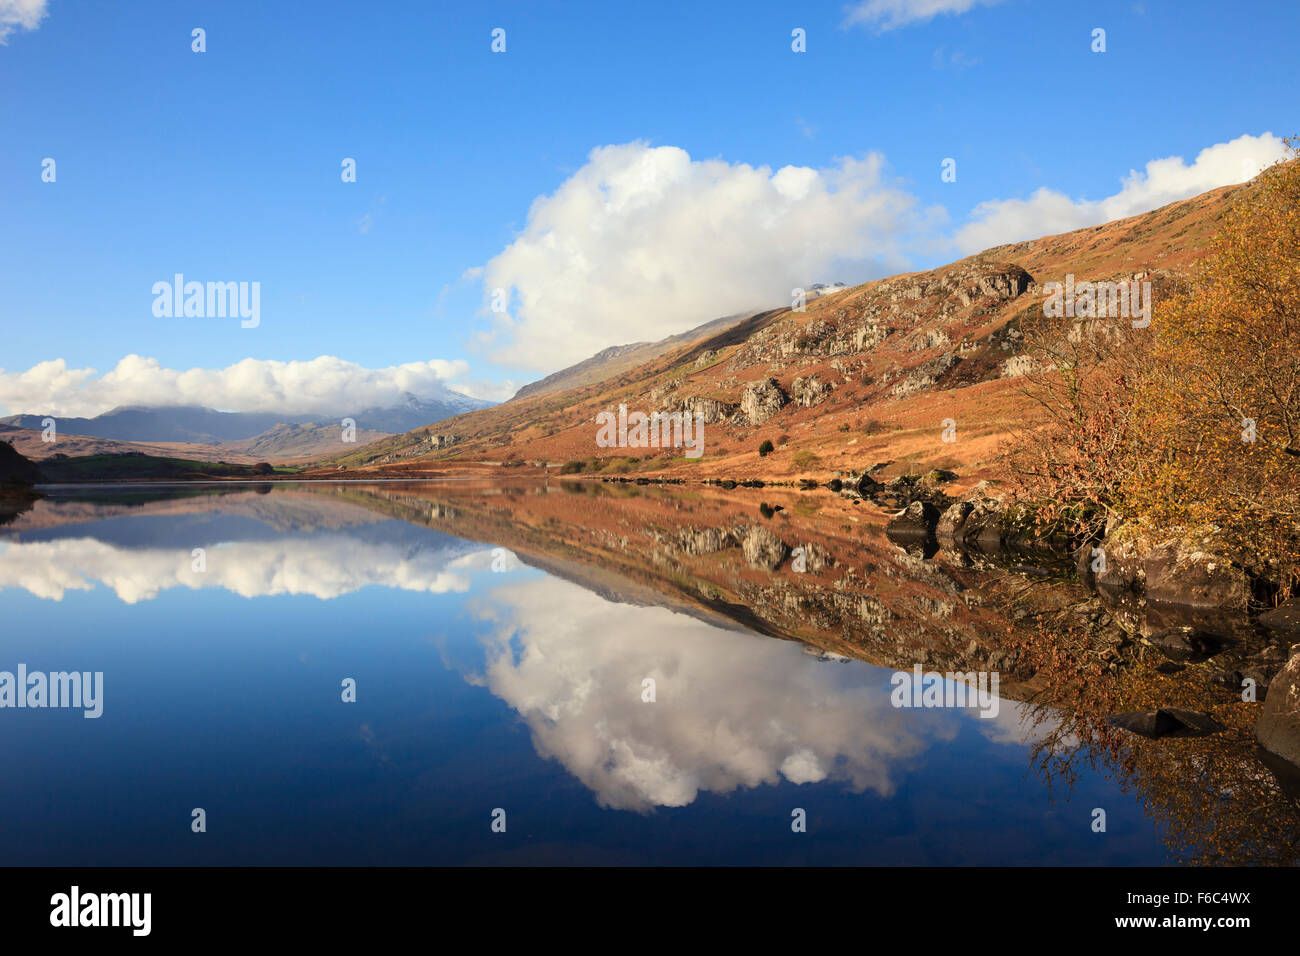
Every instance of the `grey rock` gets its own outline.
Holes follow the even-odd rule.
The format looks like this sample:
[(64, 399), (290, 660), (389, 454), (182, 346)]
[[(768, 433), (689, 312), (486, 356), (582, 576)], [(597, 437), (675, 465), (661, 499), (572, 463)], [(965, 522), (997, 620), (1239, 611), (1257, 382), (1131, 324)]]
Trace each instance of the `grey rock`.
[(1255, 730), (1256, 739), (1264, 749), (1300, 768), (1300, 645), (1296, 645), (1286, 665), (1274, 676)]
[(886, 526), (886, 533), (895, 537), (927, 537), (933, 535), (941, 513), (934, 505), (921, 501), (914, 501), (900, 514), (891, 519)]

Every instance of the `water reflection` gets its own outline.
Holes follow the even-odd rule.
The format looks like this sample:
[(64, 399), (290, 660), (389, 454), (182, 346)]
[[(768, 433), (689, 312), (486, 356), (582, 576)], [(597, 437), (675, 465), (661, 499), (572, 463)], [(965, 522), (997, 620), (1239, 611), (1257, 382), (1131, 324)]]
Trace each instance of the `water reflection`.
[[(895, 791), (897, 779), (924, 749), (926, 738), (952, 739), (957, 729), (947, 719), (915, 719), (891, 707), (876, 668), (793, 667), (789, 645), (722, 629), (661, 608), (631, 608), (610, 602), (569, 582), (546, 579), (498, 587), (474, 601), (474, 612), (492, 626), (483, 638), (487, 658), (482, 672), (470, 675), (515, 709), (526, 723), (539, 754), (558, 761), (597, 795), (601, 805), (631, 810), (688, 805), (702, 789), (717, 793), (787, 781), (798, 784), (837, 780), (856, 793), (869, 789), (886, 798)], [(646, 700), (645, 680), (653, 680), (654, 702)]]
[[(1200, 853), (1229, 830), (1235, 840), (1285, 841), (1286, 824), (1260, 825), (1256, 811), (1277, 797), (1268, 772), (1232, 736), (1181, 743), (1132, 741), (1100, 733), (1098, 715), (1146, 678), (1136, 672), (1090, 685), (1111, 695), (1087, 706), (1061, 691), (1076, 675), (1052, 672), (1013, 629), (1001, 593), (1028, 607), (1021, 584), (903, 549), (832, 514), (829, 499), (754, 499), (595, 486), (468, 487), (430, 484), (93, 490), (43, 499), (0, 529), (0, 604), (42, 623), (42, 644), (14, 630), (5, 654), (56, 653), (77, 630), (114, 628), (126, 637), (94, 644), (111, 682), (103, 726), (116, 727), (112, 685), (141, 681), (137, 696), (115, 706), (150, 708), (153, 728), (193, 719), (176, 701), (202, 695), (201, 683), (157, 700), (154, 685), (201, 680), (188, 657), (135, 652), (130, 634), (180, 620), (199, 660), (225, 654), (243, 681), (241, 703), (284, 695), (285, 674), (263, 686), (245, 659), (286, 642), (303, 664), (323, 658), (364, 676), (348, 735), (360, 749), (310, 791), (342, 786), (339, 799), (298, 821), (264, 817), (284, 801), (282, 772), (249, 773), (242, 763), (323, 762), (337, 750), (337, 676), (322, 677), (326, 693), (297, 701), (298, 720), (268, 715), (254, 752), (232, 751), (204, 770), (242, 778), (263, 803), (258, 826), (280, 849), (262, 862), (298, 863), (312, 847), (339, 845), (322, 862), (452, 862), (473, 857), (436, 819), (477, 832), (466, 807), (499, 805), (505, 785), (524, 806), (552, 806), (583, 841), (608, 827), (545, 768), (560, 768), (594, 812), (692, 813), (693, 861), (745, 862), (754, 821), (813, 801), (843, 834), (825, 862), (936, 862), (935, 846), (968, 862), (1150, 862)], [(1005, 697), (995, 720), (967, 711), (893, 708), (889, 674), (916, 664), (931, 670), (1000, 670)], [(1201, 789), (1178, 770), (1192, 759), (1235, 770), (1239, 806), (1212, 827), (1186, 825), (1187, 809), (1233, 798), (1222, 772)], [(417, 798), (415, 836), (372, 833), (354, 815)], [(1090, 842), (1090, 810), (1104, 804), (1124, 837)], [(15, 783), (2, 809), (18, 827), (36, 796)], [(251, 718), (218, 697), (208, 704), (215, 731)], [(47, 724), (51, 752), (79, 746), (81, 729)], [(384, 775), (355, 790), (336, 781), (362, 772), (358, 759)], [(261, 633), (257, 650), (225, 633), (225, 616), (232, 634)], [(133, 753), (139, 738), (124, 736), (115, 745)], [(719, 816), (718, 799), (743, 800)], [(602, 854), (626, 838), (610, 831)], [(35, 844), (30, 859), (55, 863)], [(232, 863), (251, 851), (230, 845)], [(658, 862), (678, 862), (669, 844)]]

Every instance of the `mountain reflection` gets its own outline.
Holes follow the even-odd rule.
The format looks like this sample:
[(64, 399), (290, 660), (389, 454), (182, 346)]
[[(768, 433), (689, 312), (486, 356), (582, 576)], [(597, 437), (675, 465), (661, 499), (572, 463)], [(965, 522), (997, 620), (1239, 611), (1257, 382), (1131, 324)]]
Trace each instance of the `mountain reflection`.
[(20, 588), (40, 598), (58, 601), (69, 591), (88, 591), (101, 584), (127, 604), (151, 600), (171, 588), (222, 589), (245, 598), (300, 594), (328, 600), (372, 585), (431, 593), (466, 592), (470, 585), (469, 572), (493, 560), (489, 548), (385, 518), (354, 505), (339, 505), (309, 496), (262, 495), (252, 491), (190, 501), (180, 512), (173, 506), (86, 510), (84, 502), (51, 502), (46, 513), (15, 524), (0, 539), (0, 588)]
[[(622, 593), (549, 575), (510, 578), (492, 573), (521, 567), (513, 551), (456, 537), (415, 523), (413, 517), (434, 522), (455, 515), (454, 506), (418, 506), (398, 520), (381, 513), (383, 498), (351, 497), (278, 488), (269, 494), (254, 490), (117, 502), (51, 499), (7, 528), (0, 538), (0, 585), (59, 602), (69, 592), (105, 587), (128, 605), (151, 600), (170, 589), (220, 589), (248, 599), (284, 594), (330, 599), (370, 586), (417, 592), (464, 594), (479, 650), (462, 674), (510, 706), (528, 726), (537, 754), (557, 761), (592, 792), (601, 806), (638, 811), (690, 805), (702, 791), (717, 793), (777, 784), (837, 783), (853, 793), (894, 794), (900, 778), (931, 744), (954, 739), (962, 721), (971, 720), (991, 742), (1021, 744), (1026, 738), (1013, 704), (994, 722), (965, 714), (901, 711), (889, 705), (888, 670), (854, 662), (848, 668), (803, 654), (800, 644), (756, 635), (721, 615), (668, 609)], [(644, 680), (655, 681), (655, 701), (642, 700)], [(194, 548), (203, 548), (203, 570), (194, 570)], [(488, 584), (474, 590), (475, 574)]]
[[(527, 730), (525, 749), (558, 765), (603, 807), (636, 812), (710, 804), (707, 796), (811, 787), (878, 802), (947, 799), (943, 814), (977, 812), (947, 791), (954, 767), (984, 768), (1013, 754), (1017, 781), (1032, 767), (1064, 832), (1089, 834), (1087, 812), (1103, 792), (1128, 791), (1159, 831), (1170, 859), (1204, 863), (1295, 863), (1300, 803), (1274, 768), (1261, 762), (1251, 731), (1255, 711), (1139, 644), (1110, 666), (1096, 630), (1111, 611), (1079, 584), (962, 553), (911, 551), (888, 542), (867, 511), (833, 495), (765, 489), (766, 510), (754, 495), (566, 483), (522, 486), (427, 482), (57, 492), (0, 526), (0, 591), (17, 590), (57, 603), (73, 592), (105, 590), (125, 605), (151, 601), (170, 591), (216, 591), (245, 600), (296, 594), (301, 600), (269, 615), (297, 642), (306, 601), (358, 597), (346, 624), (317, 623), (350, 656), (360, 629), (399, 645), (420, 631), (442, 654), (438, 674), (384, 671), (384, 680), (450, 682)], [(978, 718), (974, 710), (893, 708), (889, 674), (918, 665), (928, 672), (999, 672), (1002, 700), (997, 719)], [(1226, 729), (1205, 738), (1148, 740), (1111, 727), (1110, 715), (1165, 706), (1212, 712)], [(1258, 640), (1246, 630), (1220, 655), (1226, 664), (1258, 652)], [(435, 700), (411, 735), (462, 715), (440, 713)], [(996, 800), (1031, 799), (1026, 783), (1007, 789), (1005, 764)], [(382, 719), (367, 722), (367, 739), (381, 749), (389, 739)], [(46, 613), (55, 623), (96, 611), (88, 604)], [(985, 784), (982, 776), (953, 791), (964, 801)], [(1088, 806), (1064, 806), (1083, 786)], [(931, 789), (922, 799), (907, 789), (923, 780)], [(476, 751), (458, 775), (478, 773)], [(642, 699), (646, 679), (654, 681), (655, 701)], [(204, 571), (195, 570), (194, 549), (203, 549)]]

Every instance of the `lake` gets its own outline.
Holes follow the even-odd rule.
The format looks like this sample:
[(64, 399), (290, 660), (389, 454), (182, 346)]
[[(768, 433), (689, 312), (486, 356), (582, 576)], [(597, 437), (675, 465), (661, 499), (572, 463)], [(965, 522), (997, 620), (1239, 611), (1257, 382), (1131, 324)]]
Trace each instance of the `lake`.
[[(0, 853), (7, 865), (854, 864), (1145, 864), (1175, 862), (1185, 850), (1133, 778), (1076, 760), (1071, 783), (1041, 765), (1041, 743), (1058, 728), (1051, 713), (1003, 695), (995, 707), (895, 707), (895, 669), (870, 660), (942, 662), (940, 638), (959, 648), (998, 629), (967, 586), (948, 587), (933, 562), (888, 542), (872, 528), (808, 510), (791, 491), (754, 496), (548, 484), (510, 488), (451, 482), (47, 487), (47, 497), (0, 526), (0, 671), (102, 673), (98, 718), (72, 707), (0, 708)], [(765, 554), (784, 537), (813, 561), (805, 573)]]

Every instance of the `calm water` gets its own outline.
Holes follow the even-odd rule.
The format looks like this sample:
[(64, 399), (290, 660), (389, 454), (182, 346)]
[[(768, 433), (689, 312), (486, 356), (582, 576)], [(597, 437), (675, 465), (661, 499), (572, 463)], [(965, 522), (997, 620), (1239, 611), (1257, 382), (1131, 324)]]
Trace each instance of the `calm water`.
[[(341, 495), (302, 494), (277, 487), (206, 494), (85, 488), (61, 491), (0, 529), (0, 671), (103, 671), (103, 716), (86, 720), (78, 710), (0, 709), (0, 858), (6, 864), (117, 865), (182, 864), (1124, 864), (1166, 862), (1158, 827), (1111, 781), (1085, 772), (1070, 793), (1052, 792), (1029, 764), (1034, 731), (1021, 722), (1021, 705), (1005, 699), (995, 720), (972, 711), (895, 709), (890, 703), (890, 671), (858, 662), (817, 659), (800, 645), (649, 603), (630, 604), (530, 566), (508, 550), (392, 517)], [(1107, 808), (1107, 834), (1090, 831), (1093, 807)], [(206, 810), (207, 832), (191, 832), (191, 810)], [(791, 832), (794, 809), (806, 811), (807, 833)], [(341, 700), (344, 679), (356, 681), (356, 702)], [(656, 680), (656, 701), (641, 700), (646, 677)], [(506, 833), (490, 827), (496, 808), (505, 810)]]

